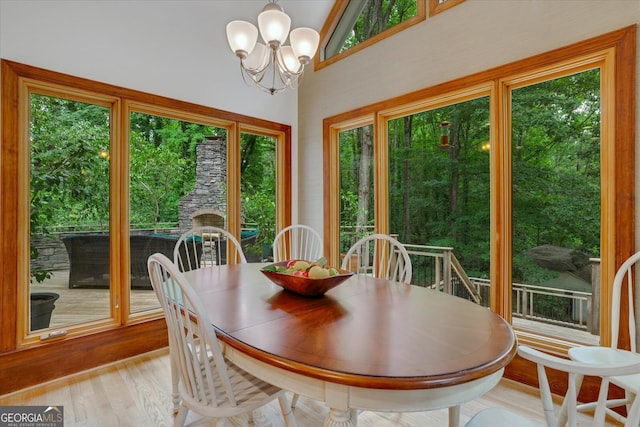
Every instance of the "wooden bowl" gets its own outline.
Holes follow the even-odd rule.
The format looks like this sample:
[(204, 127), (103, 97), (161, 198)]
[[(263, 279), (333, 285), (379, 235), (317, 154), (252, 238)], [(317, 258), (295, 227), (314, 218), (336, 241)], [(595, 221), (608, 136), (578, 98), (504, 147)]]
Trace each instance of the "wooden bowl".
[[(323, 278), (310, 278), (272, 271), (266, 271), (262, 267), (261, 272), (274, 283), (288, 291), (304, 296), (313, 297), (321, 296), (331, 289), (342, 283), (353, 275), (353, 272), (338, 269), (339, 274)], [(269, 265), (280, 266), (286, 266), (289, 261), (283, 261)]]

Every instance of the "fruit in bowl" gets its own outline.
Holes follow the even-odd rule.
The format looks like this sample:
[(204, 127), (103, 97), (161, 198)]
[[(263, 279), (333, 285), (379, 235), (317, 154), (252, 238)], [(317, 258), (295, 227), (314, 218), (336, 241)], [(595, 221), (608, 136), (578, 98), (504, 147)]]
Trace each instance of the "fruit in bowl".
[(284, 261), (268, 265), (262, 268), (261, 272), (271, 280), (272, 282), (285, 289), (303, 296), (319, 296), (343, 282), (354, 274), (351, 272), (331, 267), (326, 267), (326, 259), (322, 258), (316, 261), (298, 260)]

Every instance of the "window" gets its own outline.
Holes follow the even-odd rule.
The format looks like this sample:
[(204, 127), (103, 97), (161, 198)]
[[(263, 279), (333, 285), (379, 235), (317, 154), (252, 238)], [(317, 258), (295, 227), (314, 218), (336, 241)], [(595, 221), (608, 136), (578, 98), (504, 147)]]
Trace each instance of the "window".
[(315, 57), (315, 63), (316, 69), (320, 68), (366, 47), (415, 24), (422, 21), (426, 18), (426, 6), (424, 0), (398, 0), (394, 2), (384, 1), (341, 1), (335, 3), (321, 33), (321, 39), (320, 54)]
[(329, 58), (347, 50), (399, 24), (417, 16), (418, 8), (416, 0), (402, 0), (394, 2), (376, 2), (370, 1), (350, 1), (344, 9), (336, 27), (325, 46), (324, 51), (324, 57)]
[[(387, 138), (388, 144), (389, 181), (387, 194), (388, 202), (389, 233), (396, 236), (408, 247), (414, 268), (413, 284), (426, 286), (439, 282), (441, 262), (458, 262), (469, 276), (475, 279), (474, 286), (456, 285), (447, 291), (463, 297), (472, 296), (476, 302), (489, 306), (490, 252), (490, 151), (487, 145), (490, 140), (490, 111), (488, 90), (482, 90), (470, 100), (468, 92), (445, 102), (449, 105), (441, 105), (440, 100), (426, 105), (419, 104), (411, 115), (404, 111), (400, 117), (385, 114), (384, 119), (388, 124)], [(425, 255), (436, 252), (441, 258)]]
[[(22, 353), (13, 383), (41, 373), (49, 367), (38, 365), (43, 350), (54, 359), (65, 352), (63, 343), (77, 338), (89, 343), (86, 357), (80, 363), (62, 364), (56, 372), (72, 372), (161, 346), (166, 340), (162, 318), (146, 272), (146, 259), (150, 253), (162, 252), (172, 258), (173, 246), (183, 228), (190, 228), (198, 213), (196, 208), (216, 209), (224, 220), (222, 226), (238, 237), (246, 231), (280, 227), (291, 222), (290, 130), (288, 126), (103, 84), (2, 60), (2, 205), (3, 249), (2, 266), (0, 357), (19, 348), (33, 350)], [(32, 294), (59, 294), (46, 325), (35, 324), (31, 316), (40, 312), (30, 301)], [(210, 199), (193, 202), (188, 197), (197, 190), (198, 175), (204, 171), (215, 189), (204, 191)], [(270, 210), (262, 209), (260, 197), (268, 193)], [(131, 339), (131, 345), (116, 344), (114, 333), (125, 341)], [(212, 158), (215, 168), (204, 167)], [(258, 245), (252, 240), (245, 252)], [(199, 151), (205, 151), (205, 159), (198, 158)], [(42, 344), (58, 343), (44, 350)], [(144, 341), (134, 337), (144, 332)], [(21, 363), (32, 358), (36, 364)]]
[(428, 15), (432, 16), (445, 11), (464, 2), (464, 0), (398, 0), (394, 1), (352, 0), (335, 1), (324, 27), (321, 32), (320, 54), (315, 57), (315, 68), (319, 69), (393, 35), (426, 19), (428, 6)]
[(449, 9), (463, 2), (465, 0), (429, 0), (429, 16), (435, 15)]
[[(431, 254), (442, 262), (448, 258), (440, 252), (452, 246), (455, 257), (448, 257), (449, 264), (458, 262), (466, 274), (457, 274), (456, 268), (426, 267), (425, 284), (456, 293), (456, 287), (465, 288), (458, 295), (475, 300), (474, 296), (516, 326), (520, 341), (561, 352), (577, 342), (609, 342), (610, 285), (617, 266), (633, 252), (634, 219), (634, 76), (633, 71), (635, 30), (634, 26), (568, 47), (384, 102), (384, 110), (375, 110), (377, 105), (357, 109), (363, 114), (355, 118), (348, 112), (325, 120), (325, 173), (329, 178), (324, 198), (329, 215), (325, 216), (325, 241), (330, 241), (329, 263), (339, 264), (341, 249), (336, 243), (344, 225), (342, 219), (349, 212), (335, 195), (344, 192), (343, 175), (333, 166), (351, 153), (342, 151), (344, 134), (370, 124), (373, 130), (374, 195), (371, 199), (375, 232), (398, 234), (402, 242), (440, 247)], [(587, 339), (547, 329), (544, 322), (526, 326), (516, 321), (517, 282), (524, 278), (528, 281), (543, 277), (526, 271), (520, 256), (535, 246), (552, 243), (600, 257), (600, 286), (599, 307), (600, 337), (590, 332)], [(560, 309), (572, 321), (584, 313), (578, 302)], [(460, 284), (443, 277), (449, 271), (455, 271)], [(526, 200), (535, 192), (539, 197), (533, 205)], [(575, 221), (588, 228), (577, 230)], [(490, 293), (473, 291), (489, 287)], [(531, 122), (533, 116), (544, 123)], [(525, 242), (525, 236), (536, 238)], [(521, 139), (522, 129), (528, 134)]]
[(241, 192), (242, 204), (243, 248), (248, 262), (260, 262), (273, 259), (271, 246), (276, 232), (276, 212), (277, 208), (276, 187), (277, 154), (275, 137), (253, 133), (243, 132), (241, 136)]
[(600, 259), (601, 155), (600, 129), (601, 117), (600, 86), (600, 68), (582, 71), (568, 70), (548, 80), (528, 79), (509, 86), (511, 102), (511, 177), (512, 221), (512, 309), (513, 323), (521, 329), (541, 332), (543, 326), (566, 339), (597, 345), (600, 332), (598, 328), (599, 300), (592, 297), (599, 294), (596, 261)]
[(339, 136), (340, 156), (340, 254), (346, 253), (359, 238), (371, 233), (374, 226), (374, 191), (373, 154), (373, 125), (367, 125), (341, 131)]
[[(72, 324), (101, 321), (109, 323), (111, 319), (109, 296), (109, 277), (111, 263), (108, 254), (108, 238), (101, 240), (106, 250), (101, 258), (98, 251), (87, 251), (81, 236), (108, 236), (110, 224), (110, 191), (111, 111), (117, 108), (113, 100), (105, 97), (99, 101), (87, 94), (70, 99), (64, 91), (34, 84), (27, 85), (29, 96), (29, 152), (24, 152), (24, 162), (30, 162), (29, 183), (30, 257), (29, 290), (30, 311), (29, 324), (25, 323), (25, 333), (37, 333), (47, 328), (62, 330)], [(80, 288), (97, 275), (104, 286), (104, 297), (100, 298), (93, 293), (77, 292), (73, 299), (70, 294), (60, 299), (61, 293), (60, 287)], [(51, 316), (55, 306), (66, 316)], [(68, 258), (74, 258), (74, 269), (70, 272)]]

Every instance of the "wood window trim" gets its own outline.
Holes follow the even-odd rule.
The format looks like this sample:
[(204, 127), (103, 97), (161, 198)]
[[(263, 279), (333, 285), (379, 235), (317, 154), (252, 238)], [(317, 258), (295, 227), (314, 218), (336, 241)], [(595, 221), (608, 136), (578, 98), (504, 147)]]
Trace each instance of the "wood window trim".
[(417, 4), (416, 16), (406, 20), (392, 27), (361, 42), (345, 51), (336, 54), (328, 58), (324, 58), (324, 53), (330, 38), (334, 32), (350, 0), (336, 0), (320, 32), (320, 44), (318, 50), (319, 53), (314, 57), (314, 70), (319, 70), (354, 54), (368, 47), (424, 21), (427, 16), (425, 0), (417, 0)]
[(429, 0), (429, 18), (437, 14), (441, 13), (454, 7), (460, 4), (466, 0), (446, 0), (440, 4), (439, 0)]
[[(276, 146), (279, 170), (277, 181), (277, 224), (291, 223), (291, 126), (111, 85), (2, 59), (0, 63), (0, 122), (1, 126), (0, 159), (0, 226), (2, 230), (0, 276), (3, 285), (0, 289), (0, 366), (0, 395), (33, 385), (166, 346), (167, 342), (166, 325), (158, 309), (145, 314), (130, 314), (124, 305), (114, 322), (94, 328), (90, 325), (64, 337), (35, 343), (26, 347), (20, 347), (25, 332), (19, 318), (26, 311), (18, 308), (19, 300), (25, 298), (23, 289), (28, 259), (16, 255), (26, 247), (18, 244), (28, 227), (28, 214), (25, 222), (25, 195), (20, 193), (25, 187), (18, 179), (21, 173), (18, 145), (21, 137), (25, 138), (25, 130), (21, 122), (26, 102), (20, 102), (22, 80), (28, 79), (46, 86), (65, 88), (71, 92), (76, 88), (79, 93), (94, 93), (110, 97), (120, 103), (138, 107), (147, 106), (152, 114), (166, 112), (169, 117), (182, 114), (184, 118), (201, 117), (228, 125), (230, 138), (239, 141), (239, 131), (257, 133), (277, 138)], [(131, 109), (122, 107), (112, 120), (120, 125), (114, 128), (112, 138), (116, 141), (128, 141), (128, 120), (125, 116)], [(119, 197), (117, 208), (124, 213), (128, 207), (128, 194), (121, 179), (118, 187), (110, 189)], [(110, 219), (112, 227), (121, 227), (128, 236), (128, 221), (125, 215)], [(240, 231), (240, 218), (229, 221), (229, 227)], [(239, 212), (240, 199), (238, 195), (232, 202)], [(122, 145), (115, 156), (126, 156)], [(239, 185), (239, 168), (232, 172)], [(117, 170), (115, 174), (123, 174), (127, 171)], [(112, 250), (124, 251), (123, 247)], [(120, 159), (120, 164), (127, 163)]]
[[(502, 174), (510, 158), (508, 144), (510, 133), (505, 123), (508, 90), (506, 78), (513, 84), (525, 70), (542, 69), (566, 63), (577, 69), (576, 60), (595, 61), (592, 57), (611, 55), (608, 61), (603, 59), (603, 81), (611, 96), (603, 98), (603, 107), (608, 118), (601, 131), (603, 141), (607, 140), (603, 174), (611, 177), (601, 194), (603, 202), (603, 225), (601, 243), (606, 258), (601, 269), (602, 296), (601, 311), (601, 339), (604, 346), (610, 344), (611, 284), (617, 268), (635, 250), (635, 226), (635, 104), (636, 25), (628, 27), (548, 52), (424, 89), (326, 118), (323, 122), (324, 187), (324, 242), (335, 242), (339, 233), (339, 179), (338, 136), (340, 131), (374, 123), (374, 146), (384, 137), (386, 128), (381, 122), (393, 116), (389, 111), (406, 113), (425, 103), (434, 102), (434, 106), (448, 94), (455, 94), (473, 86), (493, 85), (490, 106), (492, 146), (502, 147), (492, 159), (491, 196), (491, 236), (508, 236), (510, 232), (510, 201), (507, 190), (510, 185)], [(511, 301), (509, 289), (511, 245), (507, 238), (492, 239), (492, 260), (491, 264), (492, 292), (491, 308), (509, 320), (511, 316)], [(519, 341), (556, 354), (564, 354), (573, 343), (532, 333), (518, 331)], [(535, 385), (535, 373), (531, 367), (515, 359), (512, 368), (507, 369), (507, 376)], [(624, 300), (621, 310), (621, 346), (628, 348), (629, 338)], [(338, 262), (339, 256), (337, 245), (325, 244), (326, 255), (332, 264)], [(385, 217), (379, 214), (385, 205), (376, 201), (376, 231), (384, 232), (387, 225), (377, 223)], [(597, 384), (588, 384), (587, 392), (597, 391)], [(381, 188), (375, 188), (376, 198), (380, 196)], [(373, 148), (377, 154), (382, 150)]]

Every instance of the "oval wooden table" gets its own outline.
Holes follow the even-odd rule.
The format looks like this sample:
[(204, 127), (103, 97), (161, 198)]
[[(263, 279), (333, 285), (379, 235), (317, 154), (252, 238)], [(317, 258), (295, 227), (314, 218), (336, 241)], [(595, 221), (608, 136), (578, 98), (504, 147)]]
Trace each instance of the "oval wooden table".
[[(404, 412), (450, 408), (481, 396), (497, 384), (517, 349), (514, 331), (502, 318), (489, 310), (462, 299), (424, 288), (356, 275), (321, 297), (307, 298), (286, 291), (269, 281), (259, 270), (264, 264), (239, 264), (198, 269), (185, 274), (206, 307), (210, 320), (217, 329), (227, 357), (247, 371), (282, 388), (325, 402), (330, 409), (324, 426), (354, 426), (356, 410)], [(454, 413), (449, 425), (457, 425), (459, 416)]]

